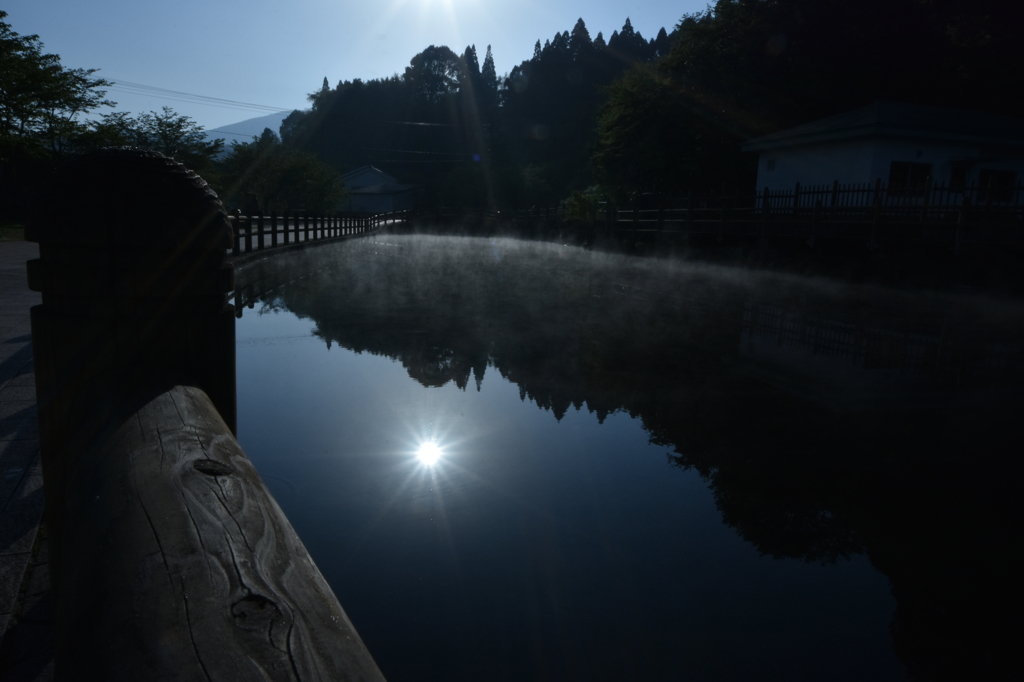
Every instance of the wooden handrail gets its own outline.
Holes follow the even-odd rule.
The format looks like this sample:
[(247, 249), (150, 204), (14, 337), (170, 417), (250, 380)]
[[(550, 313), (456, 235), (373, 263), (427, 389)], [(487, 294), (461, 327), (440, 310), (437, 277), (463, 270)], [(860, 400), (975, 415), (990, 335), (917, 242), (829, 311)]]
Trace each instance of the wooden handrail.
[(267, 223), (263, 214), (244, 215), (238, 210), (228, 217), (234, 237), (231, 253), (235, 257), (258, 251), (287, 246), (362, 236), (375, 232), (388, 224), (409, 223), (412, 218), (412, 210), (406, 210), (369, 214), (348, 213), (327, 215), (298, 212), (284, 213), (280, 218), (280, 236), (276, 213), (270, 213), (269, 234), (266, 229)]
[(31, 310), (54, 615), (56, 680), (383, 680), (382, 675), (294, 531), (235, 440), (234, 314), (225, 297), (233, 287), (232, 269), (224, 262), (235, 231), (215, 194), (193, 172), (154, 152), (110, 148), (78, 159), (57, 173), (25, 236), (40, 243), (41, 259), (29, 263), (29, 287), (42, 293), (42, 304)]

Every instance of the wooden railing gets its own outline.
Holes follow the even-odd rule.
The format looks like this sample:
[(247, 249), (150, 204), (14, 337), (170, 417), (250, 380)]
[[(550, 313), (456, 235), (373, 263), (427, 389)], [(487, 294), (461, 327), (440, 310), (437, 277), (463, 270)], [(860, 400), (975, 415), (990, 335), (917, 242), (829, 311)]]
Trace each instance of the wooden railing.
[(31, 309), (54, 616), (55, 680), (356, 680), (382, 682), (382, 675), (320, 572), (235, 438), (234, 316), (225, 296), (233, 287), (233, 271), (226, 259), (233, 231), (216, 195), (184, 167), (160, 155), (135, 149), (107, 149), (78, 159), (57, 176), (28, 227), (26, 238), (39, 242), (41, 258), (29, 263), (29, 287), (42, 293), (42, 304)]
[(229, 217), (233, 236), (231, 252), (234, 256), (287, 246), (355, 237), (373, 233), (384, 227), (407, 223), (411, 217), (411, 211), (404, 210), (377, 214), (355, 213), (312, 214), (304, 211), (286, 212), (279, 216), (275, 213), (265, 215), (261, 213), (242, 215), (240, 211)]
[[(892, 186), (878, 180), (874, 183), (813, 185), (795, 184), (791, 189), (773, 190), (766, 187), (757, 192), (730, 190), (659, 195), (641, 194), (619, 205), (609, 202), (596, 202), (591, 218), (597, 222), (661, 224), (688, 224), (726, 221), (756, 223), (766, 221), (876, 222), (956, 221), (966, 211), (974, 221), (1024, 222), (1024, 182), (1008, 185), (942, 185), (929, 182), (918, 187)], [(515, 210), (503, 215), (514, 220), (566, 220), (575, 217), (564, 205)]]

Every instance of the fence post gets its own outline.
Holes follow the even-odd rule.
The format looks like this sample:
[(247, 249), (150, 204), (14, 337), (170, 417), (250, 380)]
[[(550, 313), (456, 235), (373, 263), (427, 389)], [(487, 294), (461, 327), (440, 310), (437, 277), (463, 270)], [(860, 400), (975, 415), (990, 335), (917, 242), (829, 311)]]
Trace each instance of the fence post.
[(720, 198), (722, 202), (722, 207), (718, 229), (717, 242), (721, 245), (724, 241), (724, 234), (729, 215), (730, 198), (726, 195), (724, 186)]
[(882, 196), (882, 182), (880, 178), (876, 178), (873, 195), (873, 210), (871, 234), (869, 244), (869, 248), (873, 250), (878, 248), (878, 229), (881, 218)]
[(960, 256), (962, 251), (962, 245), (966, 230), (968, 229), (971, 200), (967, 192), (965, 192), (962, 198), (961, 207), (958, 213), (958, 217), (954, 243), (954, 256)]
[(761, 241), (762, 243), (766, 242), (767, 236), (767, 224), (769, 219), (770, 207), (770, 191), (767, 185), (763, 188), (762, 199), (762, 210), (761, 233)]
[(241, 210), (236, 208), (233, 215), (234, 219), (232, 222), (232, 255), (237, 257), (240, 253), (240, 247), (241, 235), (240, 220)]
[(271, 221), (270, 225), (271, 233), (271, 248), (277, 247), (278, 243), (278, 237), (277, 230), (278, 226), (277, 217), (276, 211), (271, 211)]
[(264, 250), (264, 227), (265, 229), (263, 212), (261, 209), (258, 214), (258, 250)]
[(819, 234), (822, 209), (822, 200), (816, 199), (812, 219), (811, 236), (809, 241), (809, 245), (812, 249), (817, 245)]
[[(42, 293), (43, 303), (30, 310), (50, 542), (61, 545), (67, 486), (73, 483), (76, 456), (106, 428), (118, 401), (169, 373), (186, 374), (207, 392), (231, 430), (235, 428), (234, 318), (225, 293), (233, 288), (233, 270), (223, 262), (239, 220), (232, 227), (217, 196), (199, 177), (176, 162), (154, 152), (121, 148), (101, 150), (77, 159), (60, 169), (46, 188), (48, 199), (31, 219), (26, 237), (41, 244), (41, 258), (28, 264), (29, 287)], [(72, 558), (51, 550), (51, 573), (73, 570)]]
[(632, 232), (631, 237), (632, 243), (632, 247), (635, 251), (638, 243), (639, 212), (639, 208), (636, 202), (634, 204), (632, 214)]
[(931, 177), (927, 177), (920, 218), (922, 222), (926, 221), (928, 216), (931, 201), (931, 197), (933, 190), (933, 181)]
[(233, 230), (217, 196), (200, 178), (180, 164), (157, 153), (132, 149), (105, 149), (72, 161), (54, 175), (25, 235), (40, 244), (41, 258), (28, 263), (29, 287), (42, 293), (43, 304), (31, 308), (31, 318), (48, 533), (55, 678), (91, 680), (357, 680), (383, 682), (383, 677), (312, 559), (235, 439), (235, 325), (225, 294), (234, 287), (231, 267), (225, 261)]

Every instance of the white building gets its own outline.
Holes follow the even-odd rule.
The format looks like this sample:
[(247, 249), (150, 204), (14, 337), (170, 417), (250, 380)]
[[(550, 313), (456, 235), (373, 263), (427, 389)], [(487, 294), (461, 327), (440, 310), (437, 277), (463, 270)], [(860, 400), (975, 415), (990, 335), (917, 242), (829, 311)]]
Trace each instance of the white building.
[(400, 183), (397, 179), (373, 166), (368, 165), (349, 172), (341, 177), (348, 194), (340, 203), (339, 210), (348, 212), (365, 213), (382, 213), (407, 209), (416, 207), (420, 192), (419, 186)]
[(868, 106), (751, 140), (743, 145), (743, 151), (759, 152), (757, 191), (792, 191), (798, 182), (804, 187), (838, 184), (844, 186), (873, 184), (879, 178), (890, 192), (902, 191), (908, 194), (924, 189), (928, 182), (957, 192), (974, 185), (987, 194), (989, 187), (992, 201), (1010, 201), (1013, 187), (1024, 177), (1024, 121), (992, 114), (889, 102), (877, 102)]

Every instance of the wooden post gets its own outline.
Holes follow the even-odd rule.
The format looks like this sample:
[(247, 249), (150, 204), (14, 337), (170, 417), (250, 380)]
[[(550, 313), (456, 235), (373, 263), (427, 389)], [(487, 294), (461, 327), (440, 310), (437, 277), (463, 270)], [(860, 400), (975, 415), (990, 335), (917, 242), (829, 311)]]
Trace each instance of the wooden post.
[(727, 224), (729, 208), (729, 198), (725, 195), (724, 187), (720, 197), (722, 204), (722, 206), (718, 228), (717, 241), (720, 245), (724, 240), (725, 225)]
[(41, 258), (29, 264), (30, 287), (42, 293), (42, 304), (31, 309), (47, 517), (56, 679), (207, 680), (383, 679), (327, 584), (234, 438), (234, 318), (225, 294), (234, 287), (225, 249), (232, 245), (232, 228), (216, 195), (191, 171), (157, 153), (131, 149), (106, 149), (75, 160), (57, 172), (26, 232), (40, 247)]
[(262, 210), (258, 214), (258, 250), (264, 250), (264, 227), (265, 229), (264, 220), (264, 216)]
[(931, 197), (933, 190), (933, 181), (931, 177), (927, 177), (920, 218), (921, 222), (927, 221), (931, 201)]
[(232, 224), (232, 254), (237, 257), (240, 253), (241, 231), (241, 212), (239, 209), (235, 209)]
[(971, 201), (967, 192), (964, 192), (961, 203), (961, 207), (958, 213), (958, 217), (954, 243), (954, 256), (960, 256), (962, 252), (962, 243), (969, 224), (969, 216)]
[(822, 211), (822, 201), (818, 198), (815, 202), (814, 210), (812, 216), (812, 220), (811, 233), (809, 241), (809, 245), (812, 249), (817, 245), (819, 236), (821, 215)]
[[(217, 197), (193, 172), (157, 153), (131, 149), (105, 149), (80, 158), (62, 168), (45, 189), (46, 202), (31, 219), (28, 238), (40, 243), (41, 258), (29, 264), (29, 287), (42, 292), (42, 304), (31, 309), (42, 455), (51, 535), (60, 531), (64, 516), (63, 502), (74, 457), (108, 422), (99, 412), (112, 407), (126, 392), (172, 373), (204, 389), (232, 430), (235, 426), (234, 317), (224, 295), (233, 288), (233, 271), (225, 262), (226, 249), (232, 245), (232, 228)], [(50, 570), (62, 570), (71, 565), (58, 555)]]
[(100, 439), (77, 455), (72, 472), (76, 480), (63, 501), (67, 509), (67, 529), (60, 543), (61, 555), (74, 559), (74, 568), (54, 574), (55, 679), (85, 680), (198, 680), (216, 682), (240, 680), (351, 680), (383, 682), (383, 676), (297, 534), (202, 390), (178, 385), (105, 417), (112, 423)]
[(271, 211), (271, 221), (270, 225), (271, 229), (271, 247), (273, 248), (278, 246), (278, 224), (276, 211)]
[(639, 213), (638, 205), (634, 203), (632, 215), (632, 248), (635, 249), (637, 245), (638, 239)]
[(839, 185), (838, 180), (834, 180), (832, 188), (830, 203), (830, 219), (835, 221), (836, 213), (836, 209), (839, 193)]
[(763, 188), (762, 199), (762, 215), (761, 234), (760, 238), (762, 243), (766, 242), (767, 234), (767, 224), (769, 219), (770, 205), (770, 191), (767, 185)]
[(873, 195), (873, 211), (871, 233), (869, 244), (869, 249), (873, 250), (878, 248), (878, 230), (881, 219), (882, 197), (882, 183), (880, 178), (876, 178)]

